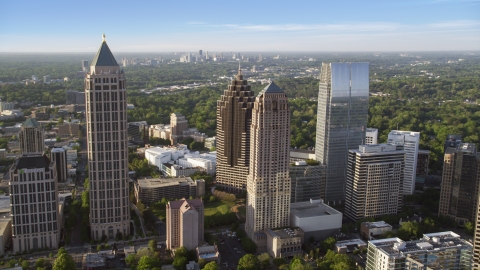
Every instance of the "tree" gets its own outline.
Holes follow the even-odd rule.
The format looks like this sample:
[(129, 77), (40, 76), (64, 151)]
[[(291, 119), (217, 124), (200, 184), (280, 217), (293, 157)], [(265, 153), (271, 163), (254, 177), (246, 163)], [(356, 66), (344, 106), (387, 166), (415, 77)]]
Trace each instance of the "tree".
[(75, 269), (76, 267), (76, 265), (71, 255), (70, 255), (66, 253), (61, 253), (56, 259), (53, 265), (53, 266), (52, 270), (64, 270)]
[(473, 223), (469, 221), (467, 221), (464, 225), (465, 232), (470, 235), (473, 235), (474, 231), (474, 223)]
[(25, 260), (23, 261), (22, 261), (21, 265), (23, 269), (29, 269), (30, 265), (31, 264), (27, 261), (29, 260)]
[(156, 239), (153, 239), (149, 241), (148, 246), (149, 247), (151, 251), (155, 252), (157, 248), (157, 243)]
[(127, 266), (131, 266), (135, 265), (137, 261), (136, 259), (136, 255), (134, 254), (129, 254), (125, 259), (125, 261), (127, 265)]
[(183, 246), (180, 247), (175, 250), (175, 257), (179, 256), (182, 257), (187, 257), (187, 253), (188, 253), (187, 249)]
[(219, 270), (219, 268), (216, 262), (214, 261), (210, 261), (212, 262), (207, 263), (204, 268), (201, 269), (203, 270)]
[(270, 263), (270, 259), (271, 259), (268, 253), (265, 252), (257, 256), (257, 257), (260, 262), (262, 270), (263, 269), (267, 269), (269, 267)]
[(256, 256), (252, 254), (246, 254), (239, 260), (237, 270), (254, 270), (258, 269), (258, 264), (259, 266), (260, 262)]
[(35, 265), (37, 268), (41, 268), (45, 267), (45, 259), (41, 258), (40, 258), (36, 261)]
[(142, 256), (139, 261), (136, 269), (139, 270), (149, 270), (155, 267), (159, 267), (159, 263), (155, 257), (146, 256)]
[(198, 264), (200, 269), (203, 269), (204, 267), (207, 263), (205, 259), (201, 258), (199, 259), (198, 260)]
[(332, 237), (330, 237), (326, 239), (321, 243), (321, 247), (323, 251), (332, 250), (333, 250), (334, 246), (336, 242), (336, 240)]
[(175, 256), (175, 258), (172, 264), (176, 270), (185, 270), (187, 262), (187, 258), (183, 256)]
[(282, 265), (286, 263), (286, 260), (283, 258), (275, 258), (273, 259), (273, 263), (276, 267), (280, 267)]
[(257, 249), (257, 245), (251, 239), (247, 237), (243, 237), (242, 239), (241, 237), (242, 247), (249, 253), (255, 253)]

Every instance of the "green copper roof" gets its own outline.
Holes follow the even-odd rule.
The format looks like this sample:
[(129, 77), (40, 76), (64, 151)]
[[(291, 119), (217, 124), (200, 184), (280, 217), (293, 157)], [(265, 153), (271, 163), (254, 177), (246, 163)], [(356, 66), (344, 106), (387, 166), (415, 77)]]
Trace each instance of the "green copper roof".
[(269, 85), (264, 88), (258, 95), (259, 96), (260, 96), (265, 93), (284, 93), (282, 89), (281, 89), (272, 81)]
[(37, 127), (41, 125), (36, 121), (36, 119), (34, 118), (28, 118), (23, 124), (24, 127)]
[(118, 66), (118, 64), (108, 46), (105, 41), (103, 41), (96, 55), (93, 60), (91, 65), (94, 66)]

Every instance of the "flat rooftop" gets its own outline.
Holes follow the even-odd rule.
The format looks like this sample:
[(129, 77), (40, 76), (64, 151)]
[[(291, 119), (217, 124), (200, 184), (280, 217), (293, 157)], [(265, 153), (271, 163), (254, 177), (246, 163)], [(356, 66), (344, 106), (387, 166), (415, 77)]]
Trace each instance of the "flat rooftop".
[(300, 218), (313, 217), (320, 216), (337, 215), (341, 215), (340, 212), (327, 205), (323, 203), (323, 200), (309, 200), (311, 201), (304, 202), (292, 203), (290, 206), (290, 211), (291, 215), (294, 215)]
[(363, 222), (362, 225), (366, 226), (368, 228), (379, 228), (388, 227), (392, 227), (391, 225), (383, 221), (379, 221), (375, 222)]
[(195, 182), (189, 177), (183, 177), (181, 178), (150, 178), (138, 179), (137, 182), (141, 189), (142, 188), (148, 189), (151, 188), (158, 188), (171, 186), (180, 185), (184, 185), (195, 186)]
[(100, 255), (100, 254), (93, 253), (89, 253), (85, 255), (85, 263), (86, 267), (100, 267), (105, 266), (106, 262), (106, 258)]
[(360, 239), (348, 239), (350, 240), (345, 240), (336, 242), (335, 246), (340, 247), (345, 247), (353, 245), (363, 246), (368, 244), (364, 241)]
[(272, 230), (267, 230), (267, 233), (275, 237), (276, 236), (280, 237), (282, 239), (286, 239), (300, 237), (300, 235), (295, 232), (298, 229), (285, 228), (284, 229)]
[(404, 257), (408, 254), (423, 253), (426, 251), (435, 252), (441, 252), (444, 250), (454, 247), (458, 249), (473, 249), (472, 245), (465, 240), (460, 238), (460, 236), (450, 231), (444, 232), (425, 234), (420, 240), (404, 241), (398, 238), (392, 238), (368, 241), (369, 243), (375, 246), (387, 256), (399, 258)]

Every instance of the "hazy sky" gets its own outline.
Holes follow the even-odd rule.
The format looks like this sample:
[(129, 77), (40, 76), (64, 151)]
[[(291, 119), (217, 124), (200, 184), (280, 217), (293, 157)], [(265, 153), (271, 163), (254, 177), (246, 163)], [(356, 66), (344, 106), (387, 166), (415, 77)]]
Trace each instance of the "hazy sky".
[(105, 32), (109, 46), (114, 52), (147, 52), (212, 51), (405, 51), (480, 50), (480, 0), (356, 0), (266, 1), (262, 0), (222, 1), (189, 1), (167, 0), (161, 1), (83, 0), (41, 1), (7, 0), (0, 2), (0, 52), (91, 52), (97, 50), (101, 42), (101, 34)]

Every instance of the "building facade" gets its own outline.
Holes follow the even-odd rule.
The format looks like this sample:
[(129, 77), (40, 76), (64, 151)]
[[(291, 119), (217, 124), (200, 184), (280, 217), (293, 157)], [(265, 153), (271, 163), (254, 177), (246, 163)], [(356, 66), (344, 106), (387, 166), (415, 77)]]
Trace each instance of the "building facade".
[(315, 200), (320, 199), (320, 192), (324, 189), (325, 183), (325, 165), (307, 165), (305, 161), (298, 161), (293, 164), (289, 166), (289, 175), (291, 179), (291, 203), (310, 201), (311, 198)]
[(374, 128), (368, 128), (367, 127), (366, 132), (365, 144), (378, 144), (378, 129)]
[(55, 163), (50, 161), (44, 154), (32, 154), (30, 155), (24, 155), (10, 168), (9, 173), (10, 178), (9, 187), (11, 202), (12, 230), (13, 253), (19, 252), (20, 253), (34, 249), (36, 250), (45, 248), (54, 249), (58, 248), (58, 244), (60, 239), (60, 226), (61, 222), (58, 212), (59, 207), (58, 198), (57, 177)]
[(29, 118), (24, 122), (18, 135), (19, 136), (20, 154), (38, 154), (44, 153), (45, 149), (44, 138), (44, 128), (33, 118)]
[(478, 270), (480, 270), (480, 227), (477, 225), (480, 224), (480, 200), (477, 204), (476, 211), (476, 218), (474, 224), (476, 224), (474, 231), (473, 246), (474, 244), (473, 257), (473, 269)]
[(392, 130), (388, 136), (388, 143), (397, 145), (397, 149), (405, 151), (405, 161), (404, 178), (402, 184), (402, 191), (403, 195), (410, 195), (414, 193), (415, 187), (416, 173), (418, 153), (420, 138), (420, 132), (402, 131), (396, 130)]
[(88, 161), (90, 185), (90, 213), (91, 237), (95, 240), (100, 240), (103, 236), (113, 240), (119, 234), (125, 236), (130, 234), (130, 209), (129, 205), (127, 128), (126, 89), (125, 77), (107, 44), (104, 36), (101, 46), (92, 62), (91, 67), (85, 78), (86, 106), (86, 119), (88, 154)]
[(267, 253), (274, 258), (292, 258), (297, 255), (302, 255), (303, 253), (302, 247), (304, 240), (304, 231), (300, 228), (285, 228), (273, 230), (269, 229), (266, 230), (267, 240)]
[(217, 102), (217, 119), (216, 138), (217, 163), (216, 178), (217, 184), (231, 190), (238, 191), (246, 188), (247, 176), (249, 171), (250, 147), (250, 129), (252, 118), (252, 111), (254, 100), (254, 93), (243, 76), (240, 70), (234, 79)]
[(250, 141), (250, 166), (247, 183), (247, 198), (246, 221), (245, 226), (248, 237), (255, 239), (255, 233), (270, 229), (289, 226), (291, 184), (289, 173), (290, 125), (290, 110), (286, 94), (274, 83), (272, 82), (258, 94), (252, 112), (251, 136)]
[(61, 148), (53, 148), (51, 152), (51, 162), (55, 162), (56, 166), (57, 174), (57, 181), (60, 182), (66, 182), (67, 178), (68, 178), (67, 167), (67, 153), (65, 149)]
[(188, 200), (186, 199), (175, 201), (170, 201), (166, 206), (166, 248), (172, 250), (183, 246), (188, 250), (194, 250), (203, 242), (204, 234), (204, 208), (203, 201), (199, 199)]
[(184, 116), (179, 113), (172, 113), (170, 116), (170, 125), (171, 131), (170, 136), (171, 144), (174, 145), (181, 142), (184, 138), (184, 133), (188, 128), (188, 121)]
[(395, 215), (402, 209), (402, 199), (401, 184), (403, 180), (405, 152), (400, 150), (396, 150), (396, 145), (382, 144), (380, 145), (360, 145), (358, 150), (350, 150), (349, 155), (347, 171), (346, 193), (345, 206), (345, 215), (351, 219), (356, 220), (368, 217), (375, 217), (385, 215)]
[(465, 269), (472, 269), (472, 245), (457, 234), (449, 231), (445, 232), (425, 234), (420, 240), (404, 241), (398, 238), (392, 238), (369, 241), (368, 248), (366, 270), (376, 270), (380, 269), (391, 270), (398, 270), (439, 269), (447, 269), (451, 270), (456, 269), (460, 270)]
[(475, 222), (476, 218), (478, 199), (479, 195), (478, 191), (480, 183), (480, 155), (477, 151), (475, 144), (471, 143), (461, 143), (456, 148), (448, 147), (445, 153), (440, 196), (439, 209), (439, 215), (447, 216), (456, 220), (461, 225), (468, 221)]
[(151, 178), (137, 179), (134, 185), (134, 191), (136, 199), (141, 201), (144, 204), (148, 206), (152, 203), (158, 202), (164, 198), (169, 199), (173, 199), (193, 197), (201, 197), (205, 192), (205, 187), (204, 180), (200, 179), (195, 181), (188, 177), (184, 177), (180, 178)]
[(325, 188), (320, 197), (324, 198), (326, 202), (342, 202), (345, 198), (345, 193), (346, 171), (348, 150), (358, 148), (359, 145), (364, 144), (367, 125), (367, 119), (369, 95), (369, 63), (323, 63), (321, 69), (318, 99), (317, 126), (315, 152), (316, 159), (321, 164), (327, 166), (326, 171), (326, 183)]

